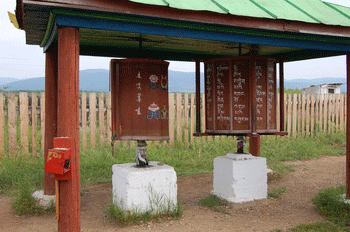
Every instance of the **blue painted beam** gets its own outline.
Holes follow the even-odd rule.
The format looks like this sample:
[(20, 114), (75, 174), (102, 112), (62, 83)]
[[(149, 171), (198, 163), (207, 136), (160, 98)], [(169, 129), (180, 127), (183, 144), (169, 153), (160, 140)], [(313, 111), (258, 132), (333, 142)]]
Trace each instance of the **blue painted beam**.
[[(56, 15), (56, 22), (58, 26), (68, 26), (82, 28), (88, 28), (102, 30), (106, 30), (122, 32), (129, 32), (142, 34), (146, 34), (184, 38), (189, 38), (203, 40), (211, 40), (227, 42), (231, 42), (261, 45), (286, 47), (319, 50), (345, 52), (350, 52), (350, 44), (342, 43), (325, 42), (314, 40), (298, 40), (287, 38), (280, 38), (257, 36), (237, 34), (224, 32), (197, 30), (195, 24), (193, 25), (193, 29), (154, 25), (128, 22), (115, 21), (92, 18), (84, 18), (73, 16), (68, 16)], [(315, 36), (315, 39), (319, 37), (326, 38), (323, 36)], [(346, 38), (338, 38), (341, 40)]]

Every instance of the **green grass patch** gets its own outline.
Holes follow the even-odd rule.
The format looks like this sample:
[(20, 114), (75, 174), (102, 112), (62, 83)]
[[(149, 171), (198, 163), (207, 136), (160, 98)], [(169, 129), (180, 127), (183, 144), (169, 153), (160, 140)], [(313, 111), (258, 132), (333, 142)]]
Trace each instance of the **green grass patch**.
[(199, 205), (207, 207), (215, 211), (216, 212), (221, 212), (226, 214), (230, 214), (226, 210), (228, 206), (227, 202), (224, 201), (220, 199), (214, 195), (211, 195), (199, 201)]
[(320, 214), (324, 216), (329, 220), (339, 225), (345, 225), (345, 223), (350, 223), (350, 204), (345, 204), (347, 203), (342, 202), (342, 195), (346, 193), (346, 186), (341, 186), (339, 187), (333, 187), (327, 188), (323, 190), (317, 194), (315, 196), (312, 200), (315, 205), (316, 205), (316, 209)]
[(155, 213), (151, 211), (142, 212), (125, 210), (121, 209), (117, 204), (111, 203), (107, 211), (107, 214), (111, 222), (115, 222), (120, 225), (123, 226), (136, 224), (147, 223), (153, 221), (158, 221), (162, 218), (167, 218), (171, 217), (175, 219), (179, 219), (182, 215), (183, 213), (182, 208), (180, 203), (179, 202), (175, 208), (176, 209), (165, 208), (162, 210)]
[(344, 227), (345, 226), (340, 226), (331, 222), (316, 222), (318, 223), (306, 224), (302, 224), (296, 227), (289, 230), (289, 231), (294, 232), (349, 232), (350, 230), (350, 228)]
[(287, 187), (271, 187), (271, 189), (269, 189), (268, 197), (271, 198), (279, 198), (287, 191)]
[(17, 215), (38, 215), (54, 213), (55, 211), (55, 204), (53, 203), (49, 208), (45, 209), (41, 206), (35, 203), (35, 199), (31, 196), (34, 191), (34, 189), (30, 182), (26, 181), (25, 181), (20, 185), (18, 186), (17, 191), (15, 195), (14, 201), (12, 202), (12, 206), (15, 210)]

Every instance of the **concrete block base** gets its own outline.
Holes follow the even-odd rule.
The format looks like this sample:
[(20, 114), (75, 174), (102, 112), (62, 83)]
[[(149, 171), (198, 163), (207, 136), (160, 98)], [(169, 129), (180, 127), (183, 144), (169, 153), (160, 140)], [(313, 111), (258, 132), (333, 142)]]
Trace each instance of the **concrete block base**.
[(141, 213), (149, 211), (154, 214), (162, 213), (167, 210), (174, 210), (177, 205), (177, 177), (173, 167), (157, 162), (150, 162), (148, 167), (142, 168), (136, 166), (135, 163), (117, 164), (112, 166), (113, 173), (112, 177), (113, 191), (113, 202), (123, 209)]
[(230, 153), (225, 156), (216, 157), (214, 160), (214, 177), (213, 186), (214, 190), (210, 193), (230, 202), (237, 203), (247, 202), (259, 199), (267, 198), (267, 172), (266, 159), (261, 157), (256, 157), (249, 154), (242, 154)]

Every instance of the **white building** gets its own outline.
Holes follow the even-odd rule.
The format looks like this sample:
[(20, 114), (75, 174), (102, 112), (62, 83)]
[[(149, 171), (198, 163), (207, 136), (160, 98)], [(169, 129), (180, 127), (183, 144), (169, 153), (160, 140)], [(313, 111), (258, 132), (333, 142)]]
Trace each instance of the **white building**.
[(312, 85), (310, 87), (302, 89), (302, 93), (303, 95), (312, 94), (340, 94), (340, 87), (345, 83), (330, 83), (330, 84)]

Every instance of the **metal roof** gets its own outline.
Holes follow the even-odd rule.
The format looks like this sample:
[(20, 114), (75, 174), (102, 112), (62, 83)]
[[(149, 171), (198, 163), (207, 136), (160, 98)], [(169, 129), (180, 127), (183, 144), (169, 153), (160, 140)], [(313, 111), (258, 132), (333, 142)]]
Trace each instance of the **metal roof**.
[(328, 25), (333, 25), (350, 26), (350, 8), (319, 0), (237, 0), (169, 0), (131, 0), (129, 1), (145, 4), (160, 5), (183, 10), (204, 11), (210, 11), (223, 14), (227, 14), (260, 18), (279, 19), (298, 21), (312, 23), (320, 23)]

